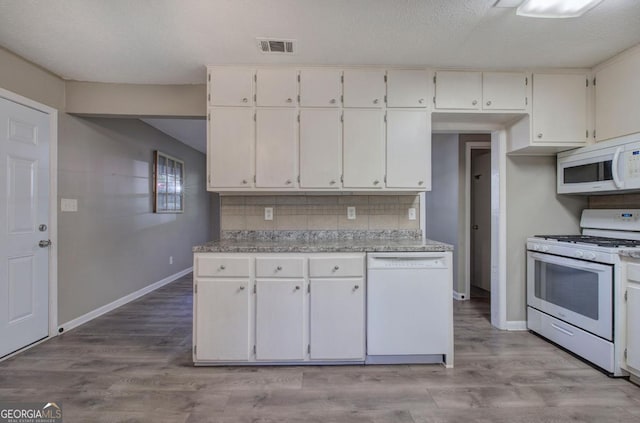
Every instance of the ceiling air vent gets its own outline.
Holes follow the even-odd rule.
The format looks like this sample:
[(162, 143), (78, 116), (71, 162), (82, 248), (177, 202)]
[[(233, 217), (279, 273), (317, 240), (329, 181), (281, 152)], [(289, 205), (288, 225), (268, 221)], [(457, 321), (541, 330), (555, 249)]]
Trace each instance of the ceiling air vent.
[(275, 54), (294, 54), (294, 49), (296, 41), (287, 39), (279, 39), (257, 38), (259, 48), (262, 53)]

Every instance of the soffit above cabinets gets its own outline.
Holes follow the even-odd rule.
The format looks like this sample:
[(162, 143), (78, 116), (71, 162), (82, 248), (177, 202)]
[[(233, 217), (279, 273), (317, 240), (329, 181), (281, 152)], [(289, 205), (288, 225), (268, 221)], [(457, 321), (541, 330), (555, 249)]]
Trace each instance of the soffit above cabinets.
[[(101, 0), (67, 0), (63, 2), (40, 2), (10, 1), (0, 2), (0, 38), (2, 46), (66, 79), (84, 81), (153, 84), (192, 84), (205, 82), (205, 64), (214, 65), (233, 63), (253, 64), (344, 65), (426, 66), (434, 68), (521, 69), (557, 67), (589, 68), (640, 42), (640, 2), (636, 0), (607, 0), (580, 18), (559, 20), (531, 19), (516, 16), (515, 9), (493, 8), (493, 0), (446, 0), (416, 1), (360, 0), (338, 1), (299, 0), (243, 1), (213, 0), (202, 2), (157, 1), (150, 8), (147, 0), (112, 2)], [(296, 41), (294, 54), (263, 54), (256, 46), (256, 37), (271, 37)]]

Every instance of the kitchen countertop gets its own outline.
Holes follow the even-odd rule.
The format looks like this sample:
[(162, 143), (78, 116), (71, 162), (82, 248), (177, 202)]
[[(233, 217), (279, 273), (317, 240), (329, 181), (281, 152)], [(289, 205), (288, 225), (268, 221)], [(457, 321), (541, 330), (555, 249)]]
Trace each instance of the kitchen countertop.
[(203, 245), (193, 247), (193, 253), (215, 252), (220, 253), (311, 253), (334, 252), (436, 252), (453, 251), (453, 245), (427, 239), (423, 240), (405, 239), (396, 240), (390, 239), (355, 239), (353, 240), (316, 240), (312, 241), (300, 240), (290, 241), (286, 240), (264, 241), (246, 240), (242, 241), (236, 240), (225, 240), (209, 242)]

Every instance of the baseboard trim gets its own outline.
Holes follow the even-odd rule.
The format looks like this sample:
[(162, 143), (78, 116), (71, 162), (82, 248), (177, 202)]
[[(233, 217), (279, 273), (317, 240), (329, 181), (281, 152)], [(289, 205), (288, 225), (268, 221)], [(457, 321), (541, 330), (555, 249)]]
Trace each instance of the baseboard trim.
[(462, 293), (460, 293), (454, 290), (453, 293), (453, 299), (457, 300), (458, 301), (465, 301), (469, 300), (468, 296), (466, 294)]
[(506, 324), (506, 330), (509, 331), (526, 331), (527, 329), (527, 322), (525, 321), (507, 321)]
[[(149, 285), (137, 291), (131, 293), (121, 298), (65, 323), (58, 326), (58, 333), (64, 333), (69, 331), (98, 317), (118, 308), (143, 296), (168, 284), (188, 274), (193, 271), (193, 267), (190, 267)], [(59, 331), (63, 328), (63, 332)]]

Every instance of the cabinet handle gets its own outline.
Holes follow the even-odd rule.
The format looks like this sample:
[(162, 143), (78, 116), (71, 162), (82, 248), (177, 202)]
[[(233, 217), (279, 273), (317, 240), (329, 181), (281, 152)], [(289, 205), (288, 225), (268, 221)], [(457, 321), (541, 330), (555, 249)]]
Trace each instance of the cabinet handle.
[(287, 98), (286, 102), (289, 103), (293, 102), (292, 101), (292, 98)]
[(379, 180), (374, 180), (373, 183), (374, 185), (378, 185), (379, 184)]
[(423, 185), (424, 183), (424, 181), (420, 181), (419, 180), (418, 185)]
[(328, 102), (331, 104), (335, 104), (336, 103), (336, 99), (332, 99)]
[(220, 265), (219, 269), (221, 270), (225, 270), (226, 268), (226, 266), (224, 265)]
[(247, 103), (248, 101), (248, 97), (247, 99), (246, 97), (242, 99), (243, 104), (244, 103)]
[(477, 103), (477, 100), (473, 100), (472, 103), (472, 105), (475, 105), (473, 106), (477, 105), (478, 101)]
[(240, 286), (239, 288), (241, 291), (245, 289), (245, 286)]
[(282, 270), (282, 266), (277, 266), (276, 269), (276, 271), (281, 271)]
[(288, 185), (292, 183), (293, 182), (289, 179), (287, 180), (286, 181), (287, 186)]
[(336, 183), (336, 181), (335, 180), (331, 180), (330, 183), (330, 185), (335, 185)]
[(542, 133), (538, 133), (537, 135), (537, 139), (538, 137), (539, 139), (543, 137), (543, 134)]
[(378, 104), (379, 100), (380, 99), (374, 99), (373, 102), (374, 104)]
[(423, 104), (425, 100), (422, 98), (421, 97), (418, 101), (419, 104)]
[(337, 265), (335, 265), (333, 269), (335, 271), (339, 270), (339, 266)]
[(491, 101), (487, 101), (486, 104), (488, 106), (489, 106), (493, 103)]

